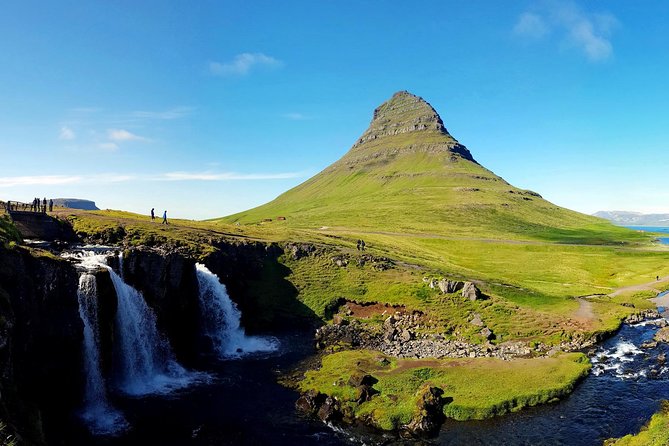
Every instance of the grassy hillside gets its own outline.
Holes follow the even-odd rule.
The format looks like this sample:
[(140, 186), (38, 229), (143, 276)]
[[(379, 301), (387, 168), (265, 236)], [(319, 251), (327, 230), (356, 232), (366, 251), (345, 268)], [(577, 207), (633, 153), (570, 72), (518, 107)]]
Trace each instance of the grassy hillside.
[(460, 144), (444, 129), (438, 116), (429, 104), (410, 94), (403, 92), (397, 94), (376, 111), (370, 127), (344, 157), (317, 175), (265, 205), (221, 219), (225, 222), (247, 224), (284, 216), (288, 227), (313, 229), (328, 227), (335, 231), (343, 228), (367, 231), (389, 231), (395, 233), (416, 233), (460, 237), (557, 241), (562, 242), (613, 243), (640, 239), (634, 232), (616, 227), (601, 219), (567, 210), (544, 200), (536, 193), (516, 188), (473, 160), (468, 150)]

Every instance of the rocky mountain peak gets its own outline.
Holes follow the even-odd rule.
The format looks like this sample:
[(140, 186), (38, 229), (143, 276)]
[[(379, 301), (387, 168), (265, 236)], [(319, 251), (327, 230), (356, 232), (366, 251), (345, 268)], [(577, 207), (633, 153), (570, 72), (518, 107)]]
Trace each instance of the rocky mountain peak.
[(363, 143), (386, 136), (419, 131), (433, 131), (449, 135), (440, 117), (433, 107), (423, 99), (406, 91), (401, 91), (396, 93), (387, 101), (375, 109), (372, 120), (369, 127), (356, 143), (354, 147)]

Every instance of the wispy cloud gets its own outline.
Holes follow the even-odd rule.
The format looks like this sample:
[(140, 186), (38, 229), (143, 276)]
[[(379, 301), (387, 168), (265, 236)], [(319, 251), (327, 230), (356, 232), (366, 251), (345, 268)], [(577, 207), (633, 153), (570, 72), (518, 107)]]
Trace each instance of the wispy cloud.
[(295, 112), (291, 112), (289, 113), (285, 113), (280, 116), (286, 119), (296, 121), (307, 120), (311, 118), (301, 113)]
[(533, 39), (538, 39), (543, 37), (550, 32), (549, 27), (540, 15), (528, 12), (526, 12), (521, 14), (516, 24), (513, 29), (514, 34)]
[(613, 46), (610, 40), (612, 33), (619, 24), (617, 18), (609, 13), (588, 13), (574, 3), (569, 1), (564, 2), (550, 1), (542, 4), (538, 11), (532, 12), (525, 12), (520, 15), (513, 29), (514, 35), (536, 41), (545, 37), (553, 31), (560, 37), (560, 42), (562, 46), (577, 48), (591, 61), (597, 62), (606, 60), (613, 56)]
[(236, 75), (241, 76), (248, 74), (253, 69), (257, 67), (276, 68), (280, 67), (284, 64), (280, 60), (262, 53), (243, 53), (234, 57), (233, 60), (226, 62), (217, 62), (213, 61), (209, 63), (209, 70), (211, 74), (222, 76)]
[(91, 175), (53, 175), (0, 177), (0, 188), (6, 188), (20, 186), (43, 185), (84, 184), (104, 184), (134, 182), (187, 181), (255, 181), (302, 178), (309, 174), (304, 172), (272, 173), (200, 172), (168, 172), (155, 174), (128, 174), (106, 173)]
[(224, 181), (247, 180), (265, 180), (290, 179), (303, 177), (304, 173), (291, 172), (289, 173), (244, 173), (226, 172), (222, 173), (202, 172), (169, 172), (155, 178), (167, 181)]
[(98, 144), (98, 148), (99, 148), (106, 151), (116, 151), (120, 148), (119, 147), (116, 143), (112, 142), (104, 142)]
[(173, 120), (182, 118), (189, 115), (193, 113), (195, 109), (194, 107), (175, 107), (170, 109), (161, 111), (152, 111), (140, 110), (134, 111), (129, 114), (132, 118), (144, 119), (167, 120)]
[(52, 175), (47, 176), (26, 176), (4, 177), (0, 177), (0, 187), (13, 187), (18, 186), (41, 185), (56, 185), (77, 183), (81, 181), (82, 177), (80, 176)]
[(127, 130), (123, 129), (108, 129), (107, 134), (108, 138), (112, 141), (122, 142), (129, 141), (141, 141), (145, 142), (150, 141), (148, 138), (137, 135)]
[(68, 140), (68, 141), (76, 139), (76, 135), (74, 131), (70, 128), (66, 126), (62, 126), (60, 129), (59, 134), (59, 139), (62, 140)]

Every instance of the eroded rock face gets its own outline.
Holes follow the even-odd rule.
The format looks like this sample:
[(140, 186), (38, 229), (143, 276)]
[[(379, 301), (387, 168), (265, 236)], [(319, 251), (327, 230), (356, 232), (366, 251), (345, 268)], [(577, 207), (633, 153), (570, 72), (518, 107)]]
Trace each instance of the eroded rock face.
[(71, 413), (81, 401), (83, 384), (81, 347), (83, 335), (83, 324), (79, 316), (77, 295), (78, 275), (73, 265), (68, 262), (47, 257), (34, 257), (28, 252), (21, 249), (7, 250), (0, 246), (0, 417), (19, 428), (19, 432), (27, 444), (41, 444), (45, 441), (42, 422), (46, 418)]

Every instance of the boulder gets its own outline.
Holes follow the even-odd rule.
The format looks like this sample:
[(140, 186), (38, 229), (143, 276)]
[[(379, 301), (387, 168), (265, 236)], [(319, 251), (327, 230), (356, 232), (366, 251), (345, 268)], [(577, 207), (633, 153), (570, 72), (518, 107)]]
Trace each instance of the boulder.
[(340, 406), (337, 400), (331, 396), (327, 396), (324, 401), (319, 408), (317, 412), (317, 416), (324, 422), (328, 422), (337, 421), (341, 418)]
[(432, 435), (438, 431), (445, 418), (443, 412), (443, 405), (447, 402), (442, 396), (444, 392), (441, 388), (430, 386), (425, 386), (418, 390), (417, 409), (416, 414), (406, 428), (412, 435), (421, 436), (425, 436)]
[(491, 329), (487, 328), (489, 327), (484, 327), (480, 332), (480, 333), (486, 340), (490, 340), (495, 339), (495, 336)]
[(658, 342), (669, 343), (669, 327), (663, 327), (655, 334), (654, 339), (654, 340)]
[(371, 386), (379, 381), (371, 375), (358, 372), (351, 375), (348, 382), (351, 386), (355, 387), (366, 386)]
[(405, 329), (401, 330), (398, 337), (399, 341), (403, 343), (406, 342), (410, 341), (413, 337), (412, 333), (409, 330)]
[(462, 289), (464, 285), (464, 282), (458, 281), (453, 281), (445, 279), (441, 279), (438, 283), (439, 288), (443, 294), (447, 294), (454, 293)]
[(481, 298), (481, 293), (474, 283), (470, 282), (465, 282), (462, 288), (462, 296), (472, 301), (475, 301)]
[(314, 390), (311, 390), (299, 396), (301, 397), (296, 401), (295, 406), (297, 410), (310, 416), (315, 415), (317, 411), (325, 399), (325, 395), (322, 394)]
[(474, 313), (472, 320), (470, 322), (471, 324), (476, 326), (483, 327), (483, 322), (481, 318), (481, 315), (477, 313)]

